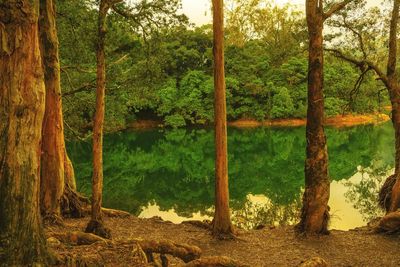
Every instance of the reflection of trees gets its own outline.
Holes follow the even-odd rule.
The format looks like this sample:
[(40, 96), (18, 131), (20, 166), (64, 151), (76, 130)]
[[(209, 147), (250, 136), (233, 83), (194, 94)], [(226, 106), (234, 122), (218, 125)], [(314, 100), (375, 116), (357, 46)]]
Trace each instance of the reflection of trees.
[(392, 166), (376, 166), (382, 162), (373, 161), (372, 165), (365, 169), (361, 167), (359, 169), (359, 175), (361, 176), (361, 180), (357, 182), (346, 181), (344, 184), (349, 190), (345, 193), (346, 201), (353, 204), (353, 207), (359, 211), (365, 221), (370, 221), (375, 218), (383, 214), (383, 210), (379, 206), (378, 201), (378, 197), (379, 191), (383, 184), (385, 180), (393, 171)]
[[(104, 150), (104, 206), (122, 209), (138, 214), (142, 208), (151, 202), (157, 204), (161, 210), (169, 210), (173, 208), (180, 216), (190, 217), (193, 212), (204, 212), (213, 205), (214, 191), (214, 139), (212, 131), (202, 129), (161, 131), (130, 132), (114, 134), (105, 137)], [(267, 196), (276, 207), (290, 206), (297, 201), (304, 183), (304, 165), (305, 149), (304, 128), (258, 128), (256, 129), (230, 129), (228, 138), (229, 146), (229, 159), (230, 193), (233, 210), (239, 210), (249, 205), (247, 197), (249, 193)], [(347, 129), (328, 129), (330, 164), (330, 174), (333, 179), (338, 180), (351, 177), (356, 171), (357, 165), (367, 166), (376, 156), (385, 162), (391, 162), (392, 158), (386, 157), (393, 147), (392, 140), (385, 137), (393, 135), (386, 132), (391, 129), (390, 124), (380, 127), (364, 126)], [(77, 174), (79, 190), (89, 195), (91, 186), (91, 143), (75, 142), (68, 146)], [(269, 216), (276, 217), (273, 212), (257, 208), (258, 218)]]
[(265, 203), (256, 203), (248, 199), (241, 208), (235, 209), (232, 213), (232, 219), (234, 224), (239, 227), (245, 229), (253, 229), (260, 225), (270, 226), (285, 225), (293, 225), (298, 222), (298, 218), (300, 218), (301, 201), (301, 197), (299, 195), (293, 202), (286, 205), (282, 205), (274, 203), (268, 198)]

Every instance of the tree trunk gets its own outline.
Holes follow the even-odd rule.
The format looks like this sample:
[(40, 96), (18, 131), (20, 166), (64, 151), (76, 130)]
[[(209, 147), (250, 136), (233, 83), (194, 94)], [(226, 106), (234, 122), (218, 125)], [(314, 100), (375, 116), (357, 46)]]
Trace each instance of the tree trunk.
[(324, 61), (323, 54), (323, 28), (324, 16), (323, 9), (318, 0), (306, 0), (306, 12), (309, 37), (309, 64), (308, 87), (308, 104), (306, 134), (307, 148), (305, 167), (305, 188), (301, 218), (298, 228), (301, 232), (313, 234), (318, 234), (327, 233), (327, 222), (329, 218), (328, 203), (330, 191), (330, 184), (328, 176), (328, 158), (326, 138), (323, 125), (324, 114), (323, 77), (323, 65)]
[(92, 188), (92, 215), (91, 220), (88, 225), (86, 231), (94, 233), (103, 237), (111, 237), (108, 229), (104, 228), (103, 223), (101, 210), (102, 200), (103, 176), (103, 130), (105, 107), (105, 90), (106, 80), (105, 57), (106, 20), (107, 13), (110, 7), (107, 0), (101, 0), (98, 18), (97, 70), (96, 106), (96, 109), (94, 118), (93, 141), (93, 165)]
[(215, 107), (215, 147), (216, 151), (215, 172), (215, 213), (213, 223), (213, 232), (216, 234), (232, 234), (233, 232), (230, 216), (229, 201), (228, 174), (227, 141), (226, 105), (226, 91), (224, 67), (224, 31), (223, 0), (213, 0), (213, 12), (214, 56), (214, 67)]
[(42, 137), (41, 176), (41, 211), (44, 218), (49, 217), (61, 217), (61, 211), (60, 204), (64, 189), (64, 173), (65, 149), (62, 111), (60, 78), (60, 69), (58, 47), (58, 39), (56, 30), (55, 11), (53, 0), (40, 0), (40, 11), (39, 28), (40, 32), (42, 63), (43, 61), (45, 84), (46, 90), (45, 113), (43, 122)]
[(389, 48), (389, 52), (387, 68), (387, 72), (388, 86), (390, 98), (392, 106), (392, 120), (395, 132), (395, 166), (396, 182), (393, 186), (391, 196), (391, 202), (389, 211), (395, 211), (399, 207), (400, 199), (400, 178), (399, 180), (400, 172), (400, 86), (398, 82), (396, 73), (397, 57), (397, 32), (399, 16), (399, 12), (400, 0), (395, 0), (394, 2), (391, 21), (390, 25)]
[(40, 0), (40, 11), (39, 28), (41, 44), (41, 52), (44, 69), (46, 93), (46, 104), (42, 134), (41, 178), (41, 211), (45, 219), (49, 219), (52, 221), (60, 219), (62, 214), (74, 217), (81, 217), (83, 212), (81, 209), (84, 203), (80, 200), (81, 196), (76, 191), (76, 185), (74, 171), (72, 164), (67, 154), (65, 145), (62, 106), (60, 78), (60, 69), (58, 39), (56, 27), (56, 15), (55, 4), (53, 0)]
[(30, 266), (39, 263), (46, 264), (49, 258), (40, 222), (39, 211), (40, 144), (45, 100), (45, 89), (39, 44), (38, 22), (39, 0), (23, 0), (19, 1), (7, 0), (0, 3), (0, 130), (0, 263), (5, 266)]

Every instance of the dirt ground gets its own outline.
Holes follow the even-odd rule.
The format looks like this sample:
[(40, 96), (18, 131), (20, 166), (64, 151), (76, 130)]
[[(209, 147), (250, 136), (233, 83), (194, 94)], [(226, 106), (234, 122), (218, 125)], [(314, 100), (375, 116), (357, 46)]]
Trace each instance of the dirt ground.
[[(211, 236), (209, 230), (190, 224), (175, 224), (163, 221), (159, 218), (141, 219), (132, 216), (127, 218), (105, 218), (106, 227), (111, 228), (113, 239), (111, 243), (104, 244), (100, 243), (76, 246), (64, 244), (53, 245), (57, 253), (64, 256), (86, 258), (87, 266), (143, 266), (133, 252), (136, 246), (130, 244), (122, 245), (124, 240), (135, 238), (157, 240), (170, 240), (180, 243), (185, 243), (200, 247), (202, 251), (202, 256), (227, 256), (250, 266), (297, 266), (306, 260), (316, 256), (323, 258), (331, 266), (400, 266), (400, 237), (396, 235), (390, 235), (377, 234), (365, 229), (361, 229), (349, 231), (332, 231), (329, 236), (303, 238), (296, 236), (293, 227), (263, 228), (265, 229), (248, 231), (238, 230), (238, 239), (227, 241), (217, 240)], [(46, 233), (49, 237), (56, 232), (75, 231), (83, 231), (88, 221), (88, 217), (81, 219), (65, 219), (65, 226), (54, 226), (46, 229)], [(169, 266), (182, 266), (183, 262), (171, 257)]]

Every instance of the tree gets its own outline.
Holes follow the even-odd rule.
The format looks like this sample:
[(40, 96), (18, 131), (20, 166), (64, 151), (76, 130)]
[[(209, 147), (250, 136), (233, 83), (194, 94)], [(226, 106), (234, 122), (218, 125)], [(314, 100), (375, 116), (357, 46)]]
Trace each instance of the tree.
[[(370, 45), (364, 37), (363, 32), (359, 31), (356, 26), (349, 23), (346, 16), (344, 15), (341, 23), (338, 23), (338, 25), (347, 29), (355, 35), (358, 41), (358, 51), (361, 57), (350, 56), (341, 50), (337, 49), (326, 49), (336, 56), (358, 67), (364, 74), (369, 71), (374, 71), (378, 77), (384, 84), (388, 91), (392, 109), (392, 121), (395, 132), (395, 175), (389, 177), (382, 188), (380, 195), (386, 199), (381, 199), (383, 203), (387, 203), (386, 208), (388, 212), (397, 210), (400, 204), (400, 117), (400, 83), (396, 74), (397, 60), (397, 37), (399, 16), (400, 0), (394, 0), (390, 23), (388, 42), (388, 53), (387, 58), (386, 73), (380, 65), (369, 58), (372, 56), (375, 57), (377, 53), (373, 49), (371, 52), (368, 48)], [(389, 195), (386, 195), (386, 190), (388, 190)]]
[(46, 265), (49, 258), (39, 217), (39, 186), (40, 164), (40, 146), (44, 106), (45, 86), (39, 46), (38, 20), (39, 12), (39, 0), (25, 0), (21, 1), (7, 0), (0, 3), (0, 37), (2, 41), (0, 47), (0, 103), (1, 107), (0, 116), (0, 232), (0, 262), (2, 266), (23, 266), (41, 264)]
[(77, 210), (79, 207), (68, 207), (77, 202), (69, 198), (74, 195), (75, 185), (75, 181), (73, 168), (66, 151), (64, 137), (64, 130), (62, 110), (60, 75), (60, 68), (58, 48), (58, 39), (56, 27), (55, 8), (54, 0), (40, 0), (40, 7), (39, 29), (40, 37), (40, 47), (44, 71), (45, 86), (46, 90), (45, 107), (45, 112), (43, 121), (42, 138), (41, 173), (41, 185), (40, 187), (41, 197), (40, 201), (41, 211), (45, 220), (58, 221), (61, 219), (61, 202), (67, 202), (70, 204), (64, 205), (64, 211), (72, 209)]
[(223, 0), (213, 0), (213, 24), (214, 46), (213, 52), (214, 54), (214, 76), (215, 102), (214, 106), (215, 110), (215, 147), (216, 151), (215, 166), (215, 212), (213, 222), (213, 233), (219, 235), (233, 234), (233, 229), (230, 217), (229, 200), (228, 173), (227, 140), (226, 104), (226, 91), (224, 67), (224, 29)]
[(324, 56), (323, 53), (323, 29), (324, 21), (338, 11), (346, 6), (351, 0), (346, 0), (337, 4), (333, 4), (327, 12), (324, 12), (324, 8), (323, 1), (315, 0), (306, 0), (306, 15), (309, 37), (309, 58), (308, 91), (308, 103), (307, 116), (306, 137), (307, 143), (305, 169), (305, 191), (303, 197), (303, 205), (302, 209), (301, 220), (297, 227), (300, 232), (314, 234), (323, 234), (328, 232), (327, 225), (329, 217), (328, 203), (330, 191), (329, 192), (330, 184), (328, 173), (328, 156), (326, 138), (323, 125), (324, 116), (323, 73)]
[(107, 13), (112, 6), (113, 5), (121, 0), (101, 0), (98, 15), (98, 32), (97, 55), (97, 71), (96, 106), (94, 118), (93, 133), (93, 165), (92, 188), (92, 210), (91, 219), (86, 228), (86, 232), (91, 232), (103, 237), (109, 238), (111, 237), (110, 230), (104, 227), (103, 222), (101, 209), (102, 201), (103, 177), (103, 128), (104, 124), (105, 102), (106, 71), (105, 52), (106, 26), (106, 21)]

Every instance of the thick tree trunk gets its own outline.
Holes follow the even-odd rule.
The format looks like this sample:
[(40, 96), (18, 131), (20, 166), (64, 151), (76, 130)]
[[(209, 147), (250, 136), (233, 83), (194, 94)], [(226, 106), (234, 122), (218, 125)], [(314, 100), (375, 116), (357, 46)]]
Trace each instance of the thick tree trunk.
[(39, 26), (41, 45), (41, 53), (45, 76), (46, 96), (46, 104), (42, 134), (41, 179), (41, 211), (45, 219), (52, 221), (59, 220), (62, 214), (74, 217), (81, 217), (83, 213), (82, 207), (84, 203), (80, 200), (81, 196), (76, 191), (76, 185), (74, 171), (72, 164), (67, 154), (65, 145), (64, 132), (60, 78), (60, 69), (58, 41), (56, 26), (56, 13), (54, 0), (40, 0), (40, 13)]
[(41, 171), (41, 211), (44, 218), (49, 217), (61, 217), (61, 210), (60, 206), (61, 198), (64, 192), (64, 172), (65, 150), (61, 97), (60, 76), (60, 69), (58, 47), (58, 40), (55, 22), (55, 9), (53, 0), (40, 0), (40, 16), (39, 23), (41, 46), (41, 53), (43, 62), (46, 92), (46, 100), (44, 120), (43, 119), (42, 142)]
[(213, 223), (213, 232), (216, 234), (232, 234), (233, 232), (230, 216), (229, 201), (228, 174), (227, 141), (226, 105), (226, 91), (224, 67), (224, 31), (223, 0), (213, 0), (213, 22), (214, 44), (214, 67), (215, 107), (215, 147), (216, 151), (215, 168), (215, 213)]
[(91, 220), (88, 225), (86, 231), (94, 233), (103, 237), (110, 238), (110, 233), (108, 229), (104, 228), (103, 223), (101, 210), (102, 200), (103, 176), (103, 130), (105, 107), (105, 88), (106, 82), (105, 59), (106, 18), (108, 11), (110, 7), (107, 0), (101, 0), (98, 18), (98, 35), (97, 58), (97, 78), (96, 101), (96, 109), (94, 118), (93, 141), (93, 165), (92, 188), (92, 215)]
[(19, 1), (7, 0), (1, 2), (0, 7), (0, 128), (0, 265), (5, 266), (30, 266), (36, 263), (47, 264), (48, 256), (39, 217), (39, 207), (40, 145), (45, 99), (45, 89), (39, 44), (38, 22), (39, 0), (25, 0)]
[(329, 218), (328, 203), (330, 191), (330, 182), (328, 176), (328, 158), (326, 138), (323, 125), (324, 114), (323, 77), (323, 65), (324, 61), (323, 54), (323, 25), (324, 19), (322, 6), (319, 5), (317, 0), (308, 0), (306, 3), (306, 10), (309, 38), (309, 65), (308, 88), (308, 104), (306, 133), (307, 149), (305, 167), (305, 190), (303, 198), (303, 205), (301, 217), (301, 221), (298, 226), (300, 232), (315, 234), (327, 233), (327, 222)]

